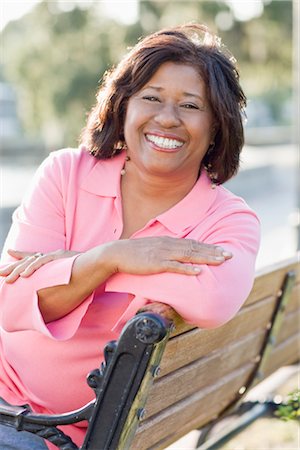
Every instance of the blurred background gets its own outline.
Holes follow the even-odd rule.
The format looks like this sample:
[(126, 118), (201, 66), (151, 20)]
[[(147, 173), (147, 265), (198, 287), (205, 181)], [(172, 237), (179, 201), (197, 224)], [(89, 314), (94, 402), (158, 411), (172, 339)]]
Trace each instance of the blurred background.
[(219, 34), (225, 44), (237, 58), (241, 76), (241, 83), (248, 97), (246, 132), (246, 142), (239, 175), (227, 184), (230, 189), (244, 197), (260, 216), (262, 225), (262, 244), (256, 268), (293, 255), (298, 245), (299, 223), (299, 189), (297, 174), (299, 166), (298, 141), (299, 124), (297, 39), (300, 2), (289, 0), (157, 1), (149, 0), (99, 1), (77, 0), (25, 1), (3, 0), (1, 8), (1, 58), (0, 71), (1, 195), (0, 199), (1, 213), (0, 248), (7, 233), (13, 209), (19, 204), (37, 166), (49, 152), (65, 146), (77, 146), (79, 134), (85, 122), (87, 113), (95, 101), (95, 93), (104, 72), (122, 56), (139, 37), (163, 27), (191, 21), (203, 22)]
[[(299, 159), (299, 0), (241, 0), (205, 1), (105, 0), (101, 1), (77, 0), (26, 1), (2, 0), (0, 12), (1, 59), (0, 66), (0, 134), (1, 138), (0, 173), (0, 251), (10, 225), (12, 212), (20, 202), (37, 167), (49, 152), (64, 147), (77, 147), (80, 132), (85, 123), (87, 113), (95, 101), (95, 94), (103, 73), (122, 56), (139, 37), (167, 26), (193, 21), (205, 23), (222, 37), (224, 43), (236, 57), (241, 75), (241, 83), (248, 98), (247, 121), (245, 127), (246, 141), (239, 174), (227, 183), (228, 188), (245, 198), (248, 203), (260, 216), (262, 227), (262, 243), (257, 262), (257, 269), (294, 255), (299, 247), (299, 214), (300, 192)], [(225, 448), (253, 450), (271, 448), (296, 450), (300, 448), (299, 431), (293, 424), (282, 424), (284, 431), (278, 436), (272, 427), (269, 436), (261, 421), (256, 432), (260, 437), (259, 446), (247, 437)], [(187, 450), (189, 444), (185, 441), (172, 447)], [(295, 377), (293, 387), (298, 383)]]

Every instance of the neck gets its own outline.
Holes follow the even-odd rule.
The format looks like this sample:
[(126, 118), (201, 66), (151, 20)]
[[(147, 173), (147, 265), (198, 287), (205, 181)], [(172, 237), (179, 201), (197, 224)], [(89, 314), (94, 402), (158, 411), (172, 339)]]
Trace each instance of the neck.
[(133, 167), (127, 163), (125, 173), (122, 177), (122, 193), (130, 192), (130, 195), (134, 194), (134, 196), (150, 202), (154, 200), (156, 204), (166, 204), (170, 207), (182, 200), (191, 190), (197, 180), (197, 176), (191, 177), (185, 177), (174, 174), (163, 177), (162, 175), (157, 176), (143, 172), (142, 173), (138, 171)]

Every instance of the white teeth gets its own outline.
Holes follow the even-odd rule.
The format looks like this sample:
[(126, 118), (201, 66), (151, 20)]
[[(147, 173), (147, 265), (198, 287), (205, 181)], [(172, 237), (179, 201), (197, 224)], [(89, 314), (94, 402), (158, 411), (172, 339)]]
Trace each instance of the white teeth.
[(184, 143), (175, 139), (165, 138), (154, 135), (147, 134), (146, 137), (149, 141), (162, 148), (168, 148), (168, 149), (181, 147), (183, 144)]

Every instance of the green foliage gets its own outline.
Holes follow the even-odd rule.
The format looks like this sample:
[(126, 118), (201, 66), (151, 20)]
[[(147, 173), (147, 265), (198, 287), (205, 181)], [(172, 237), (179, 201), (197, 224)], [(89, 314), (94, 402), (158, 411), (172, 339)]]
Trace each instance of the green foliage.
[(203, 22), (220, 34), (223, 40), (238, 60), (241, 73), (242, 84), (249, 98), (261, 98), (269, 105), (272, 117), (279, 123), (283, 120), (281, 112), (282, 105), (291, 94), (292, 64), (292, 1), (272, 1), (266, 4), (262, 16), (246, 22), (233, 21), (230, 29), (218, 29), (217, 17), (220, 12), (232, 14), (228, 5), (225, 1), (175, 0), (140, 0), (140, 19), (130, 27), (106, 17), (101, 10), (101, 2), (95, 2), (88, 8), (82, 9), (78, 6), (68, 11), (62, 11), (57, 0), (44, 0), (22, 18), (9, 24), (2, 33), (3, 53), (3, 66), (1, 70), (1, 77), (14, 85), (17, 91), (19, 104), (19, 114), (27, 134), (37, 134), (55, 146), (66, 145), (76, 145), (78, 136), (85, 122), (86, 114), (94, 103), (98, 83), (107, 68), (116, 63), (125, 52), (127, 48), (135, 43), (139, 37), (162, 27), (193, 21)]
[(285, 421), (296, 420), (300, 421), (300, 389), (297, 389), (289, 394), (286, 402), (280, 405), (275, 413), (275, 415)]

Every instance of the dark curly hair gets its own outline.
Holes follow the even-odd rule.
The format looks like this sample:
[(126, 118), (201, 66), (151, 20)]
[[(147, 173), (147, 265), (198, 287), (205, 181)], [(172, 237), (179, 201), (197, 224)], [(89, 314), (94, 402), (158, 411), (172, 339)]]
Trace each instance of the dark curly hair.
[(214, 145), (210, 146), (202, 162), (213, 179), (215, 183), (220, 184), (231, 178), (238, 170), (240, 153), (244, 143), (244, 135), (242, 117), (246, 104), (246, 97), (239, 83), (239, 74), (235, 64), (235, 59), (222, 43), (219, 37), (210, 32), (206, 26), (195, 24), (188, 24), (163, 30), (150, 35), (140, 40), (119, 63), (116, 67), (105, 73), (97, 97), (97, 102), (89, 114), (86, 126), (81, 135), (81, 143), (85, 145), (88, 151), (99, 159), (109, 158), (121, 152), (124, 145), (124, 123), (127, 104), (130, 97), (136, 93), (150, 80), (162, 63), (169, 62), (187, 64), (195, 68), (205, 83), (207, 98), (213, 113), (215, 124), (215, 134)]

